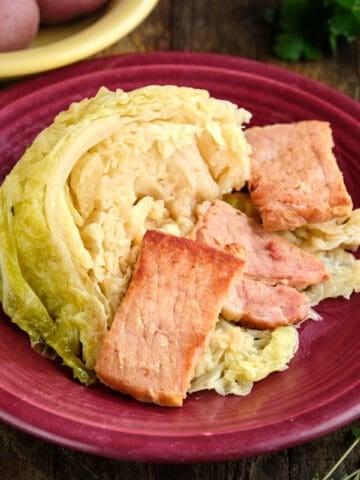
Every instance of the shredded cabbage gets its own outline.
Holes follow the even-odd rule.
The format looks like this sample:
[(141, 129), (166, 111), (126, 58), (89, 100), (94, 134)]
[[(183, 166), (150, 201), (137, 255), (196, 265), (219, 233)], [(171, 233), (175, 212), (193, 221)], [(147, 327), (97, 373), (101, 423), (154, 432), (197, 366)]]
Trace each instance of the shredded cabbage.
[(269, 330), (261, 330), (247, 329), (220, 319), (209, 345), (198, 365), (191, 385), (190, 392), (207, 389), (215, 389), (218, 394), (225, 395), (232, 393), (238, 395), (247, 395), (251, 390), (254, 383), (263, 379), (273, 372), (286, 369), (289, 361), (293, 358), (298, 348), (298, 332), (294, 326), (284, 326)]
[(342, 221), (335, 221), (325, 222), (321, 224), (310, 224), (297, 229), (293, 232), (281, 232), (287, 239), (301, 248), (310, 252), (322, 261), (330, 275), (330, 279), (326, 281), (308, 288), (305, 292), (309, 299), (312, 306), (316, 306), (322, 299), (329, 298), (343, 297), (349, 299), (352, 293), (360, 292), (360, 260), (355, 257), (351, 251), (357, 249), (360, 244), (360, 209), (354, 209), (349, 218)]

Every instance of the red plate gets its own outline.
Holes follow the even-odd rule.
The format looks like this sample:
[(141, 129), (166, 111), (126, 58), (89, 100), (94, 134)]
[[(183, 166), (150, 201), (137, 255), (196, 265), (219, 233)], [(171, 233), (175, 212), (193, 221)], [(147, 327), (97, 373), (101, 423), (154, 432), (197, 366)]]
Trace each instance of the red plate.
[[(0, 418), (16, 427), (41, 438), (69, 447), (95, 454), (133, 461), (174, 462), (220, 461), (267, 453), (314, 439), (358, 418), (360, 414), (360, 351), (359, 347), (360, 295), (353, 295), (350, 301), (340, 299), (325, 301), (317, 308), (324, 318), (321, 322), (306, 322), (300, 329), (300, 349), (287, 371), (274, 374), (256, 385), (252, 393), (244, 398), (229, 396), (224, 398), (210, 391), (191, 395), (181, 409), (169, 409), (139, 403), (101, 386), (83, 387), (71, 379), (66, 371), (31, 350), (27, 337), (9, 322), (4, 313), (0, 314)], [(312, 119), (328, 120), (332, 123), (338, 160), (356, 207), (360, 207), (360, 192), (358, 188), (360, 165), (358, 158), (360, 131), (360, 105), (330, 88), (303, 77), (275, 67), (239, 58), (217, 55), (189, 53), (155, 53), (112, 57), (86, 62), (43, 75), (4, 90), (0, 97), (0, 183), (41, 129), (51, 123), (55, 114), (75, 100), (92, 95), (103, 85), (113, 89), (118, 87), (128, 90), (148, 84), (175, 84), (206, 88), (213, 96), (233, 101), (253, 112), (253, 124), (261, 124)]]

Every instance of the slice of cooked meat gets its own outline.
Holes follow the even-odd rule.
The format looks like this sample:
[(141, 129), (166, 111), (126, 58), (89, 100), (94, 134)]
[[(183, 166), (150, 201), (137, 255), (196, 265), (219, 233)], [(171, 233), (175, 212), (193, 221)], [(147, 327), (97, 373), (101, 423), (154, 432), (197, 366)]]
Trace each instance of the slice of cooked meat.
[(297, 123), (281, 124), (249, 128), (245, 133), (247, 141), (252, 146), (251, 169), (251, 178), (249, 182), (249, 187), (252, 200), (259, 209), (265, 229), (270, 231), (283, 230), (291, 230), (309, 223), (318, 223), (337, 218), (349, 216), (352, 208), (352, 202), (345, 186), (342, 174), (337, 164), (333, 151), (334, 146), (331, 129), (329, 123), (320, 121), (302, 121)]
[(308, 316), (310, 309), (308, 298), (303, 294), (297, 291), (295, 288), (279, 284), (274, 286), (266, 284), (260, 281), (252, 280), (248, 278), (243, 278), (229, 296), (226, 303), (223, 308), (222, 313), (223, 317), (228, 320), (237, 322), (244, 326), (257, 329), (271, 329), (283, 325), (295, 324), (303, 320)]
[(305, 288), (310, 285), (316, 284), (330, 278), (325, 268), (321, 261), (311, 254), (302, 250), (281, 237), (277, 233), (264, 231), (263, 226), (223, 201), (216, 200), (199, 220), (191, 235), (193, 239), (227, 251), (235, 255), (237, 249), (245, 248), (246, 254), (246, 277), (273, 285), (280, 283), (299, 288)]
[(136, 267), (128, 290), (115, 316), (113, 323), (101, 349), (95, 368), (98, 377), (106, 384), (141, 401), (152, 402), (166, 406), (181, 406), (188, 390), (197, 364), (212, 335), (222, 307), (230, 289), (240, 281), (243, 272), (244, 260), (228, 254), (222, 251), (186, 238), (177, 237), (157, 231), (148, 231), (144, 236)]

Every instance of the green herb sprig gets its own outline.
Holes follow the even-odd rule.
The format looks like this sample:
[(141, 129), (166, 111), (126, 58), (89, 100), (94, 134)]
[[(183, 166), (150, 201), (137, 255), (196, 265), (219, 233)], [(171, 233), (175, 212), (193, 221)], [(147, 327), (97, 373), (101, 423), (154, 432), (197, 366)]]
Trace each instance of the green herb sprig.
[(286, 61), (313, 60), (319, 59), (326, 55), (334, 54), (341, 39), (351, 43), (360, 36), (360, 0), (283, 0), (278, 6), (266, 10), (265, 19), (274, 26), (274, 52), (281, 59)]
[[(352, 432), (355, 437), (355, 439), (348, 449), (345, 452), (325, 476), (320, 479), (318, 475), (311, 480), (331, 480), (331, 476), (339, 467), (343, 463), (346, 458), (360, 442), (360, 428), (352, 428)], [(360, 480), (360, 469), (353, 472), (342, 477), (340, 480)]]

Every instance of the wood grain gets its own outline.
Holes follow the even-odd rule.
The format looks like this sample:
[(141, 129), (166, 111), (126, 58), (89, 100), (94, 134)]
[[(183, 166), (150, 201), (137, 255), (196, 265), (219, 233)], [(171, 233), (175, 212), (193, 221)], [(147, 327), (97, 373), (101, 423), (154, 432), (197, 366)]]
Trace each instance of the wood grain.
[[(351, 427), (360, 425), (358, 421), (331, 434), (312, 442), (273, 454), (236, 461), (194, 465), (153, 465), (125, 462), (93, 456), (57, 446), (23, 433), (5, 424), (0, 424), (0, 479), (5, 480), (118, 480), (173, 480), (177, 479), (190, 480), (312, 480), (315, 475), (323, 476), (353, 441)], [(207, 51), (241, 56), (275, 64), (300, 73), (336, 88), (352, 98), (360, 100), (360, 43), (341, 46), (336, 56), (315, 62), (287, 63), (279, 62), (272, 54), (272, 30), (263, 20), (264, 9), (279, 2), (266, 0), (160, 0), (159, 4), (146, 20), (125, 38), (96, 56), (101, 56), (141, 51), (170, 50)], [(360, 448), (354, 450), (333, 478), (338, 480), (344, 475), (360, 467)]]
[[(98, 457), (53, 445), (16, 430), (12, 427), (2, 424), (0, 431), (0, 478), (4, 480), (46, 480), (50, 479), (63, 480), (180, 480), (312, 480), (315, 475), (323, 476), (353, 441), (353, 437), (349, 426), (313, 442), (277, 453), (237, 461), (202, 464), (177, 465), (133, 463)], [(359, 450), (354, 450), (332, 478), (339, 479), (344, 475), (360, 467)]]

